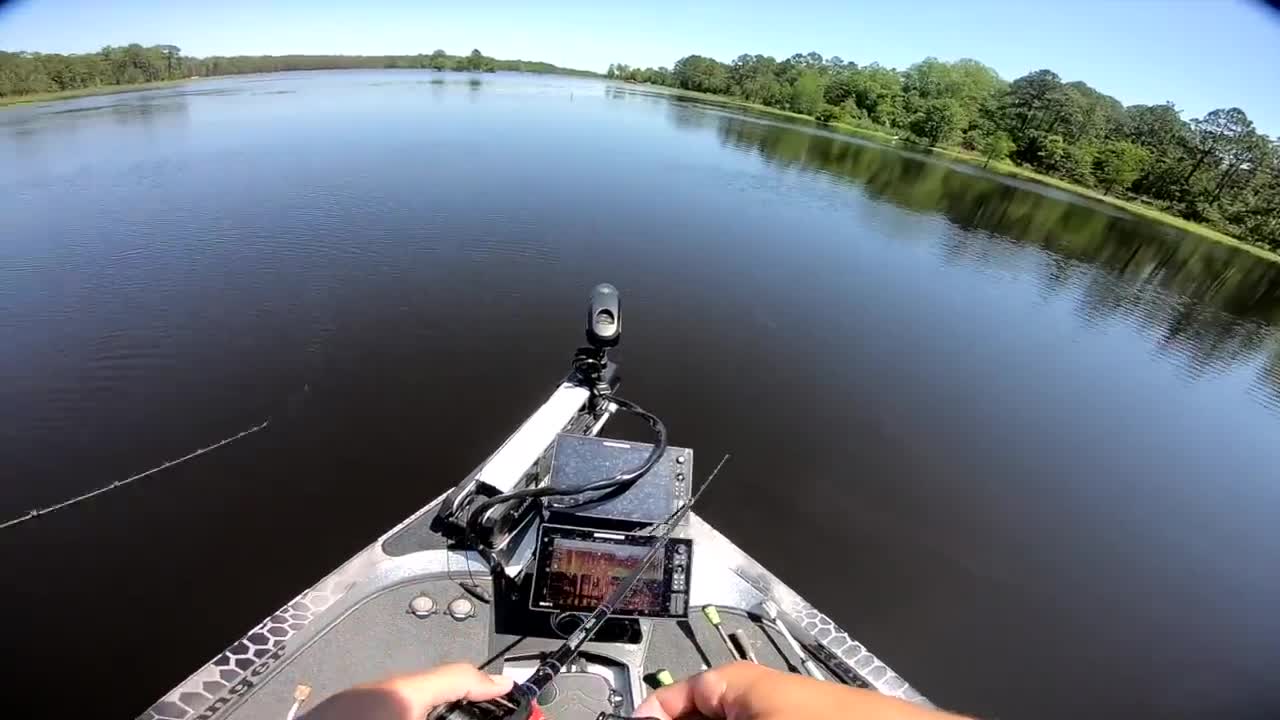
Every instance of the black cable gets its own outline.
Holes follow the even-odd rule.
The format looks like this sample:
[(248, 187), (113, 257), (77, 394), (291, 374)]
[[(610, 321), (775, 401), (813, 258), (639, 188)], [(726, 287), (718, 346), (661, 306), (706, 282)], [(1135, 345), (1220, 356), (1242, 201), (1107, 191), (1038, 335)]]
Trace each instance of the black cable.
[(603, 398), (612, 403), (619, 409), (640, 417), (652, 427), (656, 435), (656, 440), (644, 461), (635, 467), (618, 473), (612, 476), (578, 488), (562, 489), (546, 486), (512, 491), (485, 499), (469, 510), (465, 526), (466, 545), (478, 548), (479, 544), (474, 542), (477, 526), (486, 511), (508, 501), (531, 498), (576, 497), (584, 494), (604, 491), (599, 495), (577, 503), (558, 507), (564, 509), (572, 508), (622, 494), (653, 469), (667, 450), (668, 445), (666, 428), (661, 419), (632, 402), (620, 397), (608, 395)]
[(619, 407), (645, 420), (655, 432), (656, 440), (644, 462), (631, 470), (616, 475), (610, 478), (569, 491), (565, 491), (564, 495), (554, 495), (548, 497), (567, 496), (576, 496), (591, 492), (604, 491), (599, 495), (566, 505), (555, 505), (559, 509), (569, 509), (588, 504), (612, 499), (626, 492), (642, 477), (652, 470), (666, 452), (668, 445), (666, 428), (661, 419), (633, 403), (617, 396), (609, 400)]

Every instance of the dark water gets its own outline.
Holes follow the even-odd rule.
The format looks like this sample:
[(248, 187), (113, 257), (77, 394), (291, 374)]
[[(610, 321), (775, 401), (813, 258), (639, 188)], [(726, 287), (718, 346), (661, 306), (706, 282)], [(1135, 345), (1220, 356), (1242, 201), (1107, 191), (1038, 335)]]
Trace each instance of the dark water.
[(271, 428), (197, 460), (0, 534), (6, 648), (28, 676), (11, 679), (7, 698), (42, 699), (50, 716), (71, 696), (104, 718), (133, 715), (261, 618), (468, 471), (544, 396), (578, 342), (585, 290), (605, 279), (626, 297), (625, 393), (665, 417), (677, 443), (737, 458), (705, 500), (702, 513), (854, 633), (941, 705), (988, 717), (1259, 717), (1280, 714), (1280, 529), (1280, 266), (1067, 198), (831, 135), (588, 81), (498, 75), (477, 80), (406, 72), (327, 73), (202, 82), (187, 87), (0, 112), (0, 513), (5, 517), (133, 474), (272, 417)]

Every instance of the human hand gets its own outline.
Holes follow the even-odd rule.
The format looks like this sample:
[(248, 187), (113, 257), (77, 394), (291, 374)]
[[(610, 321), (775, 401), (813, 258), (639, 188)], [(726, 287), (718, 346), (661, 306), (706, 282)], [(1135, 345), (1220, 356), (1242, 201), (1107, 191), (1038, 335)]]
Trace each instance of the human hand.
[(718, 720), (805, 720), (826, 718), (855, 717), (859, 720), (944, 720), (955, 716), (931, 710), (875, 692), (782, 672), (748, 662), (741, 662), (703, 672), (687, 680), (657, 690), (635, 709), (636, 718), (652, 717), (661, 720), (689, 720), (695, 718)]
[(435, 668), (427, 672), (396, 677), (385, 681), (351, 688), (328, 698), (303, 716), (305, 720), (423, 720), (431, 710), (440, 705), (459, 700), (480, 701), (495, 699), (504, 695), (512, 689), (512, 680), (501, 676), (489, 675), (468, 664), (452, 664)]

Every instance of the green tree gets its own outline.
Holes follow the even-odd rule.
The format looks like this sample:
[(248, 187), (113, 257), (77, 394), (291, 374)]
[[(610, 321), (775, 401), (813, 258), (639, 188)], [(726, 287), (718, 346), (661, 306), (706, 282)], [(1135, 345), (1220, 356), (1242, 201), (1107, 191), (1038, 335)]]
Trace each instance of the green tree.
[(1125, 112), (1123, 104), (1115, 98), (1100, 92), (1082, 81), (1064, 82), (1064, 91), (1070, 93), (1073, 106), (1069, 124), (1057, 130), (1071, 143), (1090, 143), (1098, 141), (1115, 131), (1124, 124)]
[(472, 72), (495, 72), (497, 68), (494, 59), (484, 55), (479, 49), (473, 49), (468, 55), (455, 64), (455, 68), (460, 70)]
[(1252, 174), (1262, 171), (1267, 165), (1271, 145), (1267, 136), (1258, 134), (1250, 126), (1222, 149), (1218, 179), (1208, 200), (1209, 205), (1216, 206), (1223, 197), (1225, 191), (1242, 188), (1250, 182)]
[(853, 71), (854, 77), (853, 83), (854, 87), (853, 99), (858, 108), (864, 112), (871, 121), (889, 128), (898, 127), (902, 121), (904, 110), (903, 105), (904, 99), (900, 74), (892, 69), (873, 63), (870, 65)]
[(1014, 147), (1014, 143), (1006, 132), (1000, 130), (981, 136), (978, 148), (985, 157), (983, 168), (987, 168), (992, 160), (1001, 161), (1007, 159)]
[(1067, 146), (1065, 141), (1061, 136), (1037, 130), (1026, 132), (1023, 143), (1016, 145), (1015, 158), (1021, 162), (1032, 165), (1044, 171), (1052, 173), (1061, 173), (1067, 164)]
[(1263, 147), (1256, 161), (1258, 165), (1250, 183), (1232, 201), (1224, 210), (1223, 219), (1242, 239), (1280, 250), (1280, 141), (1272, 141)]
[(1144, 172), (1151, 158), (1150, 153), (1146, 148), (1126, 140), (1109, 140), (1102, 144), (1095, 159), (1095, 175), (1104, 190), (1104, 194), (1109, 194), (1116, 189), (1125, 190)]
[(728, 69), (730, 92), (747, 101), (779, 108), (785, 107), (790, 98), (790, 93), (778, 77), (779, 65), (775, 59), (769, 56), (744, 54), (735, 59)]
[(850, 119), (848, 112), (843, 106), (835, 106), (827, 103), (823, 103), (814, 114), (815, 119), (824, 123), (839, 123), (848, 122)]
[(951, 77), (950, 68), (947, 63), (941, 61), (934, 57), (929, 57), (909, 67), (902, 74), (902, 86), (904, 93), (910, 97), (926, 101), (936, 99), (940, 99), (951, 95)]
[(791, 95), (789, 105), (790, 111), (808, 115), (815, 115), (823, 103), (823, 81), (821, 76), (815, 69), (807, 68), (800, 73), (791, 89)]
[(855, 71), (837, 68), (830, 76), (824, 86), (824, 102), (834, 106), (838, 106), (854, 99), (857, 88), (857, 80)]
[(163, 55), (165, 64), (165, 77), (169, 79), (175, 79), (180, 76), (181, 68), (181, 51), (179, 47), (174, 45), (159, 45), (155, 48)]
[(1215, 154), (1229, 151), (1253, 130), (1253, 124), (1242, 109), (1233, 107), (1213, 110), (1204, 117), (1191, 122), (1195, 158), (1183, 179), (1188, 184), (1193, 181), (1196, 175)]
[(1134, 183), (1134, 190), (1158, 200), (1172, 200), (1180, 195), (1184, 177), (1184, 166), (1192, 142), (1190, 128), (1172, 102), (1161, 105), (1136, 105), (1125, 108), (1123, 120), (1117, 129), (1117, 135), (1148, 150), (1151, 158), (1146, 170)]
[(958, 130), (962, 112), (956, 100), (943, 98), (926, 101), (913, 116), (909, 122), (909, 129), (914, 136), (932, 145), (939, 145)]
[(949, 102), (955, 129), (948, 129), (944, 142), (957, 130), (964, 131), (971, 129), (977, 124), (982, 107), (991, 97), (1004, 90), (1004, 83), (994, 70), (972, 59), (963, 59), (950, 64), (931, 57), (913, 65), (902, 73), (902, 88), (906, 112), (913, 122), (919, 122), (918, 115), (936, 111), (936, 100)]
[(679, 87), (690, 90), (715, 94), (723, 93), (729, 89), (729, 76), (727, 68), (721, 63), (711, 58), (697, 55), (690, 55), (678, 60), (672, 69), (672, 73)]
[(1188, 126), (1172, 102), (1161, 105), (1136, 105), (1125, 108), (1118, 131), (1125, 139), (1140, 145), (1157, 154), (1173, 152), (1182, 148), (1188, 143)]
[(1033, 121), (1042, 121), (1045, 114), (1051, 111), (1062, 88), (1061, 78), (1051, 70), (1041, 69), (1020, 77), (1011, 83), (1005, 96), (1005, 110), (1008, 116), (1008, 125), (1014, 141), (1021, 143), (1023, 134), (1030, 128)]

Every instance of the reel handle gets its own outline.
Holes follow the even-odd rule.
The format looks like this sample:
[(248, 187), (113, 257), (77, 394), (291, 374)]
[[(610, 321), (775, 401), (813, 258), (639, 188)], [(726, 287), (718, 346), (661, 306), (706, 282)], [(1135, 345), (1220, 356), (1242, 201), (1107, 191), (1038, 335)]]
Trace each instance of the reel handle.
[(544, 720), (543, 712), (534, 699), (526, 697), (513, 688), (506, 696), (492, 700), (475, 702), (471, 701), (457, 701), (445, 704), (428, 713), (428, 720)]

